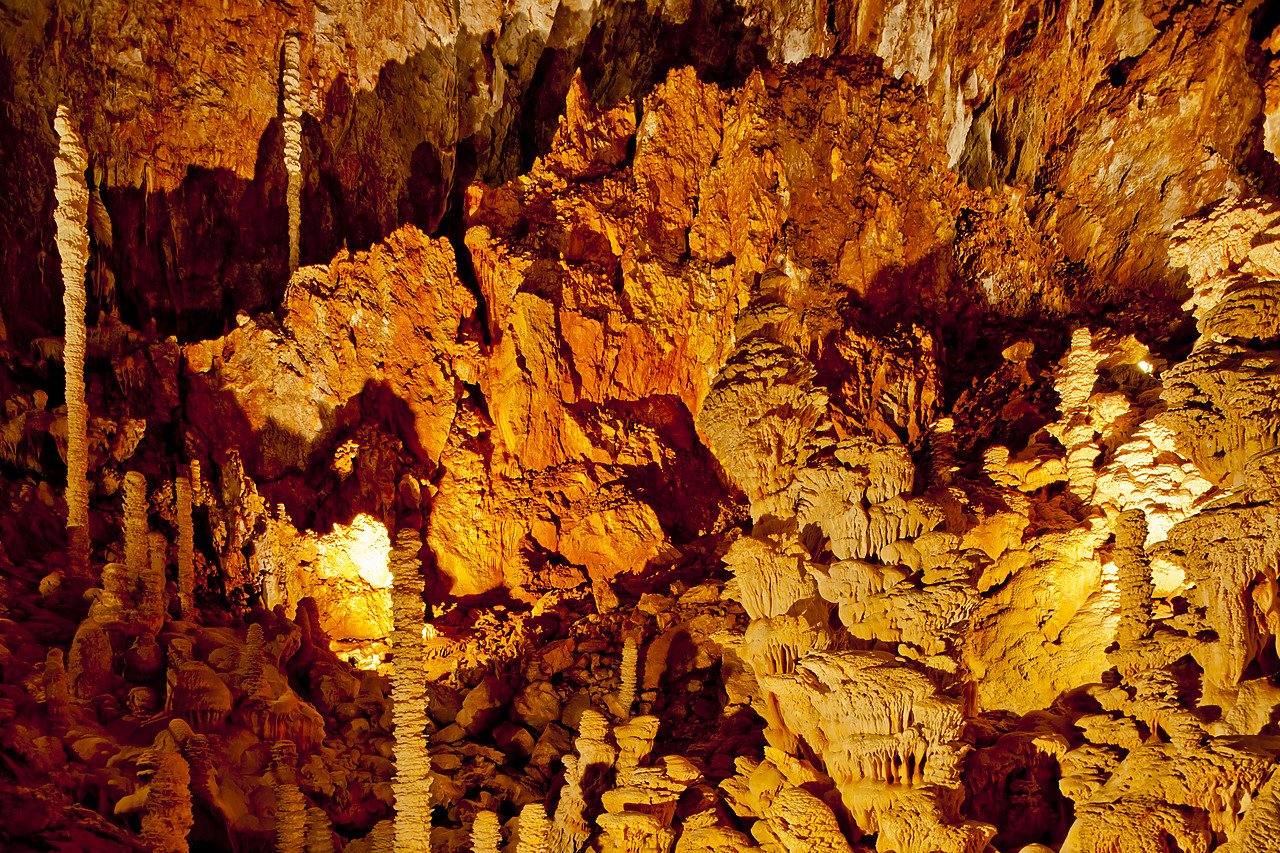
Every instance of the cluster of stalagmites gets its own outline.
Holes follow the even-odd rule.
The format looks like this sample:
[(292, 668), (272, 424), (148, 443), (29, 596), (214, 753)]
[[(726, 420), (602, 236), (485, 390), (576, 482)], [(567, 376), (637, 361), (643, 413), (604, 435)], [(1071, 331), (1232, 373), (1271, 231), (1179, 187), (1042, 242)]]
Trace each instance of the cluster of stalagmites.
[[(1280, 850), (1274, 643), (1280, 631), (1280, 417), (1280, 212), (1267, 201), (1227, 202), (1174, 232), (1167, 255), (1189, 273), (1198, 339), (1174, 364), (1133, 335), (1077, 324), (1056, 341), (1014, 341), (988, 383), (942, 412), (932, 336), (913, 327), (916, 346), (882, 372), (908, 374), (883, 401), (825, 380), (803, 317), (804, 267), (779, 243), (777, 257), (750, 256), (752, 284), (714, 309), (719, 331), (684, 386), (627, 388), (637, 396), (683, 394), (698, 435), (748, 510), (745, 524), (707, 537), (701, 565), (731, 580), (650, 589), (621, 609), (616, 574), (678, 557), (653, 508), (624, 493), (603, 498), (570, 529), (545, 517), (512, 547), (551, 550), (586, 568), (582, 584), (528, 597), (529, 612), (475, 609), (462, 639), (426, 629), (421, 529), (398, 529), (390, 558), (393, 676), (359, 675), (332, 653), (314, 598), (289, 599), (288, 581), (265, 571), (292, 523), (283, 507), (268, 508), (238, 452), (228, 452), (218, 471), (225, 517), (209, 516), (210, 538), (226, 578), (258, 577), (264, 594), (292, 603), (203, 626), (197, 606), (193, 506), (212, 503), (197, 465), (158, 480), (134, 469), (120, 477), (121, 537), (95, 578), (88, 555), (84, 362), (85, 156), (64, 110), (58, 111), (58, 240), (66, 280), (67, 568), (39, 588), (49, 599), (87, 587), (88, 610), (68, 641), (28, 662), (8, 648), (37, 647), (16, 623), (4, 624), (4, 665), (25, 692), (0, 704), (9, 749), (133, 827), (150, 850), (181, 851), (199, 821), (218, 823), (231, 839), (293, 851), (406, 851), (686, 853), (697, 851), (980, 853), (1054, 845), (1063, 853)], [(539, 419), (523, 372), (536, 357), (550, 383), (560, 348), (544, 340), (567, 307), (484, 279), (510, 367), (484, 367), (494, 408), (414, 412), (417, 437), (446, 463), (424, 499), (421, 479), (377, 482), (366, 497), (381, 510), (438, 498), (425, 537), (461, 593), (492, 589), (461, 569), (470, 553), (441, 545), (478, 502), (493, 511), (499, 486), (461, 475), (505, 454), (550, 471), (590, 442), (569, 400)], [(336, 387), (350, 366), (333, 355), (357, 336), (310, 300), (325, 281), (315, 268), (296, 275), (286, 296), (289, 336), (257, 323), (231, 343), (187, 348), (193, 376), (260, 367), (257, 342), (287, 363), (321, 363)], [(463, 382), (483, 378), (459, 326), (475, 305), (434, 285), (454, 275), (451, 248), (406, 231), (369, 255), (384, 273), (414, 257), (433, 303), (436, 367), (405, 369), (395, 383), (461, 404)], [(281, 50), (291, 269), (298, 265), (301, 85), (299, 38), (290, 34)], [(630, 108), (592, 114), (606, 129), (598, 139), (569, 122), (555, 144), (581, 158), (575, 181), (616, 168), (636, 127)], [(1004, 445), (973, 428), (984, 389), (1037, 426)], [(670, 264), (713, 239), (685, 220), (642, 264)], [(344, 443), (333, 459), (344, 480), (393, 444)], [(659, 218), (686, 216), (694, 188), (673, 202), (643, 180), (636, 190)], [(636, 159), (663, 159), (647, 146), (672, 106), (653, 102), (639, 130)], [(887, 340), (845, 329), (840, 355), (852, 364)], [(756, 74), (738, 104), (711, 94), (717, 121), (775, 84)], [(486, 224), (467, 236), (478, 258), (506, 251)], [(489, 199), (494, 229), (520, 205), (509, 187)], [(150, 527), (150, 515), (172, 518), (176, 542)], [(698, 88), (693, 73), (679, 73), (664, 91)], [(393, 349), (403, 331), (388, 322), (379, 341)], [(365, 363), (353, 397), (384, 365)], [(575, 91), (569, 110), (595, 110)], [(516, 347), (522, 332), (548, 346)], [(281, 396), (279, 415), (304, 410)], [(1051, 389), (1048, 409), (1026, 401)], [(831, 172), (848, 168), (832, 150)]]

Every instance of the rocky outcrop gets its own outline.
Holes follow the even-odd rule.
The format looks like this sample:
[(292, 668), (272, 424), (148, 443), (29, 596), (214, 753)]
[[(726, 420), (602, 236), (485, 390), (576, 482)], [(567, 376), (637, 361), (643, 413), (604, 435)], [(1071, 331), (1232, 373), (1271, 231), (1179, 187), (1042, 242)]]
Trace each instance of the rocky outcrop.
[[(875, 6), (783, 0), (640, 5), (610, 1), (556, 7), (354, 3), (255, 10), (135, 3), (122, 24), (35, 2), (0, 34), (0, 656), (0, 848), (412, 850), (891, 851), (1265, 849), (1273, 816), (1280, 587), (1275, 397), (1280, 232), (1271, 141), (1275, 17), (1260, 4), (969, 7), (916, 1)], [(46, 313), (54, 247), (84, 287), (80, 332)]]

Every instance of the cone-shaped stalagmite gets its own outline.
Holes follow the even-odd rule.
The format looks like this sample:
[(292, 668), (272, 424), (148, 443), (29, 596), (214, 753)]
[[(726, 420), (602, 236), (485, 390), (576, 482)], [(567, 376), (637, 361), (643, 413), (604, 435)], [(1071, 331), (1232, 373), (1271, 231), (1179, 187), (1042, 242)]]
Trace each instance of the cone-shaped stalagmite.
[(86, 310), (85, 273), (89, 250), (87, 219), (89, 194), (84, 175), (87, 165), (87, 156), (79, 136), (73, 129), (68, 109), (60, 104), (55, 117), (55, 130), (59, 139), (59, 152), (56, 159), (55, 218), (64, 289), (65, 339), (63, 354), (68, 425), (67, 474), (66, 492), (68, 537), (68, 567), (72, 577), (84, 582), (88, 577), (88, 510), (86, 433), (87, 429), (87, 407), (85, 401), (84, 366), (86, 343), (85, 314)]
[(390, 568), (393, 579), (392, 595), (394, 672), (392, 681), (396, 766), (393, 786), (396, 802), (395, 835), (395, 852), (400, 853), (430, 849), (430, 760), (427, 743), (422, 733), (427, 721), (424, 707), (425, 681), (421, 665), (424, 610), (422, 595), (424, 585), (420, 571), (419, 553), (421, 542), (418, 530), (404, 528), (398, 531), (390, 559)]

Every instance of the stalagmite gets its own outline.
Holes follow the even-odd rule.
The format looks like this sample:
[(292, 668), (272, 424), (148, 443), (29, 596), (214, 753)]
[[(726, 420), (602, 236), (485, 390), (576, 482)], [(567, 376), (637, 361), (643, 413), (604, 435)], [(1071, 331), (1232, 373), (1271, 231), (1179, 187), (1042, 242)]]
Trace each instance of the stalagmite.
[(1150, 630), (1153, 586), (1151, 578), (1150, 562), (1144, 548), (1147, 535), (1147, 523), (1145, 513), (1139, 508), (1122, 513), (1117, 519), (1114, 558), (1118, 568), (1118, 583), (1120, 598), (1121, 618), (1116, 637), (1123, 643), (1141, 639)]
[(246, 638), (246, 644), (237, 668), (237, 676), (244, 706), (253, 714), (260, 714), (270, 700), (270, 691), (264, 669), (264, 636), (261, 624), (255, 623), (249, 627)]
[(422, 595), (424, 587), (418, 555), (422, 541), (417, 530), (405, 526), (398, 531), (389, 562), (393, 580), (392, 597), (394, 631), (392, 641), (395, 667), (392, 682), (392, 697), (395, 726), (395, 774), (392, 782), (396, 803), (395, 832), (395, 852), (400, 853), (428, 849), (430, 841), (431, 773), (430, 759), (422, 732), (427, 721), (424, 710), (425, 679), (422, 668), (422, 636), (425, 610)]
[(55, 647), (47, 652), (43, 678), (46, 706), (51, 728), (56, 733), (64, 732), (70, 724), (68, 684), (63, 659), (63, 650)]
[(84, 365), (86, 346), (85, 314), (86, 310), (85, 273), (89, 250), (87, 219), (89, 193), (84, 174), (87, 167), (87, 156), (79, 136), (73, 128), (69, 111), (65, 105), (58, 105), (54, 126), (59, 141), (59, 152), (55, 162), (56, 183), (54, 192), (57, 203), (54, 211), (64, 290), (65, 342), (63, 349), (68, 430), (66, 491), (68, 540), (68, 572), (78, 583), (88, 581), (88, 564), (87, 409), (85, 401)]
[(551, 853), (577, 853), (588, 837), (590, 830), (585, 814), (586, 804), (581, 786), (582, 772), (581, 762), (577, 756), (570, 754), (563, 757), (565, 785), (562, 789), (549, 833), (549, 846)]
[(472, 848), (472, 853), (497, 853), (501, 842), (499, 821), (497, 813), (489, 810), (483, 810), (476, 813), (471, 832)]
[(106, 632), (94, 619), (87, 618), (79, 625), (72, 642), (67, 667), (67, 682), (73, 695), (82, 700), (90, 700), (108, 691), (111, 680), (113, 653), (111, 644)]
[(295, 31), (285, 35), (282, 54), (282, 126), (284, 146), (284, 160), (287, 177), (287, 196), (290, 274), (297, 269), (300, 261), (301, 180), (301, 118), (302, 112), (300, 66), (300, 37)]
[(306, 800), (299, 787), (297, 777), (297, 748), (291, 740), (281, 740), (272, 745), (271, 751), (273, 778), (272, 786), (276, 795), (276, 853), (304, 853), (307, 817)]
[(192, 516), (192, 497), (191, 482), (188, 477), (176, 477), (175, 484), (178, 536), (178, 569), (177, 582), (181, 617), (188, 621), (194, 614), (194, 532)]
[(618, 702), (624, 719), (630, 718), (632, 705), (634, 704), (637, 680), (637, 673), (638, 651), (635, 636), (628, 636), (624, 642), (621, 664), (621, 681), (618, 697)]
[(334, 853), (335, 850), (330, 820), (323, 810), (315, 806), (309, 806), (306, 811), (306, 853)]
[(526, 804), (519, 813), (518, 830), (518, 844), (516, 853), (549, 853), (549, 824), (546, 813), (545, 806), (539, 802)]
[(149, 785), (142, 822), (141, 836), (151, 853), (184, 853), (188, 852), (187, 835), (193, 823), (189, 771), (187, 763), (180, 754), (170, 752), (156, 754), (154, 772)]
[(151, 532), (147, 537), (149, 557), (149, 563), (143, 575), (137, 609), (139, 619), (145, 630), (158, 631), (165, 621), (165, 592), (168, 543), (164, 535), (158, 532)]
[(219, 795), (219, 787), (217, 779), (217, 770), (211, 756), (209, 739), (205, 735), (194, 732), (183, 719), (174, 719), (169, 722), (168, 727), (188, 765), (191, 782), (191, 790), (195, 800), (209, 807), (213, 807)]
[(142, 472), (130, 471), (124, 477), (124, 546), (127, 587), (132, 599), (126, 605), (131, 609), (136, 606), (144, 575), (148, 568), (148, 530), (146, 480)]

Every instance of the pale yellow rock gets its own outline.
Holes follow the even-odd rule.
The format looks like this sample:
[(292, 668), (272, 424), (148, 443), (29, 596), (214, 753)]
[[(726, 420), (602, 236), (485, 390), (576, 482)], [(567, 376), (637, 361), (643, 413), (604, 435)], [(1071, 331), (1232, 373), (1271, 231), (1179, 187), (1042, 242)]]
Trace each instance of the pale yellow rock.
[(54, 129), (59, 141), (58, 155), (55, 159), (55, 218), (58, 248), (62, 266), (63, 296), (65, 324), (63, 356), (67, 413), (67, 520), (69, 544), (69, 571), (74, 578), (88, 579), (88, 501), (86, 436), (88, 412), (85, 400), (84, 365), (86, 342), (85, 316), (86, 310), (85, 271), (89, 256), (89, 237), (87, 225), (89, 194), (84, 174), (88, 164), (85, 150), (67, 107), (60, 104), (55, 115)]

